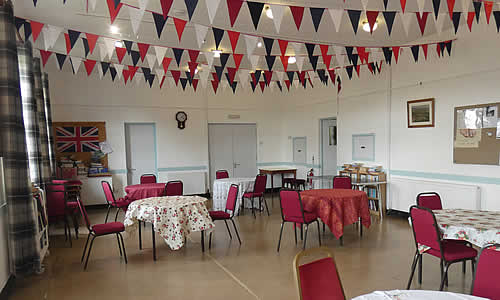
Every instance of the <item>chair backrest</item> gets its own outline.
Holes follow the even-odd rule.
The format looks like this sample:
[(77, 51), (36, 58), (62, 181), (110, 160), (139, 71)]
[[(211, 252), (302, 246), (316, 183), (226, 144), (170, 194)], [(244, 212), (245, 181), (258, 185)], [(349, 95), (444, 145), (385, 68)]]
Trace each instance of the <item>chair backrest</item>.
[(234, 214), (236, 203), (238, 195), (239, 186), (235, 184), (231, 184), (231, 186), (230, 186), (227, 198), (226, 207), (226, 212), (229, 211), (233, 212), (230, 214)]
[(351, 177), (347, 176), (334, 176), (333, 181), (333, 189), (352, 189), (352, 186)]
[(182, 196), (183, 194), (183, 182), (179, 180), (175, 181), (168, 181), (165, 187), (165, 196)]
[(424, 207), (416, 206), (411, 206), (410, 209), (410, 214), (415, 241), (417, 248), (419, 243), (420, 244), (433, 248), (433, 249), (441, 251), (441, 239), (440, 234), (434, 214), (430, 209)]
[(47, 213), (49, 218), (54, 218), (64, 216), (66, 212), (66, 186), (63, 184), (50, 184), (50, 183), (46, 185), (45, 191), (47, 200)]
[(80, 199), (81, 198), (77, 198), (78, 205), (82, 216), (87, 227), (89, 231), (90, 233), (91, 231), (91, 224), (88, 217), (86, 210), (83, 204)]
[(484, 246), (480, 252), (472, 285), (472, 290), (471, 295), (491, 299), (500, 299), (500, 286), (498, 280), (498, 272), (500, 269), (500, 244), (492, 244)]
[(105, 196), (105, 198), (108, 204), (115, 204), (116, 202), (111, 186), (108, 181), (101, 181), (101, 183)]
[(288, 217), (302, 217), (304, 220), (303, 206), (300, 195), (299, 191), (290, 189), (280, 189), (280, 203), (282, 219), (284, 220)]
[(142, 174), (140, 178), (140, 184), (157, 183), (157, 180), (156, 175), (152, 174)]
[[(298, 253), (293, 260), (294, 275), (296, 282), (297, 291), (301, 300), (320, 300), (324, 299), (333, 300), (345, 300), (345, 296), (344, 292), (336, 264), (331, 250), (325, 247), (306, 249)], [(316, 260), (315, 261), (300, 265), (300, 261), (302, 257), (314, 255), (315, 257), (318, 253), (327, 254), (327, 257)]]
[(419, 193), (416, 198), (416, 202), (417, 206), (425, 207), (430, 209), (433, 210), (438, 210), (442, 209), (442, 204), (441, 199), (438, 193), (434, 192), (426, 192), (422, 193)]
[(217, 170), (216, 173), (216, 179), (220, 179), (229, 178), (229, 174), (227, 170)]
[(259, 174), (258, 176), (257, 174), (254, 184), (254, 193), (264, 193), (266, 188), (267, 180), (267, 175), (263, 174)]

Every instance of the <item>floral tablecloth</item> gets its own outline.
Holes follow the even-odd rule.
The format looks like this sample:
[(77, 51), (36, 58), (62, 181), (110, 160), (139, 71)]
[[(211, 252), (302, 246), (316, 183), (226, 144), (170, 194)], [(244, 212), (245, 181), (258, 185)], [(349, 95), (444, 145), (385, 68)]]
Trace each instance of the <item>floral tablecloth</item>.
[(469, 295), (455, 293), (449, 292), (431, 291), (423, 290), (393, 290), (391, 291), (376, 291), (369, 294), (359, 296), (352, 299), (353, 300), (426, 300), (430, 299), (437, 300), (480, 300), (486, 298), (482, 298)]
[(316, 212), (319, 217), (330, 229), (337, 239), (343, 235), (343, 230), (345, 226), (358, 222), (360, 217), (363, 225), (367, 228), (371, 225), (371, 220), (368, 205), (368, 201), (366, 193), (362, 191), (346, 189), (320, 189), (303, 191), (301, 193), (304, 210), (311, 212)]
[[(237, 215), (241, 206), (242, 197), (245, 192), (253, 192), (255, 178), (226, 178), (222, 179), (218, 179), (214, 181), (212, 194), (213, 202), (213, 210), (225, 210), (229, 189), (232, 184), (235, 184), (239, 186), (238, 194), (235, 211), (235, 215)], [(250, 208), (252, 207), (250, 199), (245, 199), (245, 207)], [(257, 208), (259, 204), (258, 199), (254, 199), (254, 207)]]
[(153, 224), (155, 232), (162, 237), (172, 250), (177, 250), (183, 247), (185, 238), (190, 232), (211, 231), (215, 226), (211, 218), (205, 205), (207, 199), (199, 196), (164, 196), (162, 197), (153, 197), (134, 201), (128, 207), (126, 214), (124, 223), (127, 233), (133, 233), (137, 228), (138, 220)]
[(124, 198), (129, 202), (141, 199), (152, 197), (160, 197), (164, 195), (165, 183), (151, 183), (147, 184), (142, 184), (130, 185), (125, 187), (126, 196)]

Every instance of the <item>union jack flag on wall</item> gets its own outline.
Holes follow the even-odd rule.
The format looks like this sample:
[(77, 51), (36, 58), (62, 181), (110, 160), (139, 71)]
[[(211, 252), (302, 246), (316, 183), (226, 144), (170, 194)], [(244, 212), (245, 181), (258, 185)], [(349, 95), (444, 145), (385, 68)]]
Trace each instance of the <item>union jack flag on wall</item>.
[(56, 144), (58, 152), (92, 152), (100, 150), (99, 143), (99, 134), (98, 127), (72, 126), (68, 127), (56, 127)]

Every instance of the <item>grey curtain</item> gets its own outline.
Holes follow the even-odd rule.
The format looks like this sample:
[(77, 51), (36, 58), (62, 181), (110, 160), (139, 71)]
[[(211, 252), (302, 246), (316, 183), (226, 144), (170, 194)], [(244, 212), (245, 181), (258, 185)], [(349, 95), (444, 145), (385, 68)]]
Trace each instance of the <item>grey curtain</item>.
[(42, 77), (41, 70), (41, 63), (40, 58), (34, 58), (33, 63), (34, 87), (34, 94), (36, 102), (37, 110), (37, 119), (39, 131), (38, 148), (40, 153), (39, 158), (40, 156), (39, 166), (41, 178), (42, 183), (49, 183), (51, 179), (50, 165), (49, 152), (49, 143), (47, 131), (47, 124), (44, 98)]
[(31, 273), (40, 269), (40, 252), (36, 242), (36, 222), (28, 170), (28, 160), (26, 150), (26, 143), (21, 102), (15, 29), (12, 2), (8, 0), (0, 0), (0, 156), (4, 157), (5, 177), (8, 210), (10, 259), (12, 266), (12, 272), (16, 275), (22, 275)]
[(55, 179), (56, 175), (56, 165), (55, 156), (54, 141), (52, 121), (52, 117), (50, 95), (48, 74), (45, 72), (42, 74), (43, 92), (45, 108), (45, 114), (47, 127), (48, 145), (49, 156), (50, 170), (51, 179)]

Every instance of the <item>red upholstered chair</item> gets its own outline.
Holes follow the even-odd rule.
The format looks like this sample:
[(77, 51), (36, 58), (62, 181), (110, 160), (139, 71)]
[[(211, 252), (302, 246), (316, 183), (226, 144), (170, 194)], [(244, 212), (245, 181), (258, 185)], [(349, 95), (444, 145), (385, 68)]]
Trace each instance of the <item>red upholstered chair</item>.
[(220, 179), (229, 178), (229, 174), (227, 170), (217, 170), (216, 173), (216, 179)]
[[(440, 232), (433, 211), (427, 208), (416, 206), (410, 207), (410, 214), (414, 236), (416, 249), (415, 256), (412, 264), (410, 277), (406, 289), (410, 288), (417, 262), (422, 260), (424, 254), (429, 254), (440, 259), (441, 271), (441, 281), (440, 290), (443, 290), (444, 285), (448, 278), (448, 270), (451, 264), (458, 262), (462, 262), (470, 260), (474, 271), (474, 265), (477, 252), (469, 243), (463, 243), (462, 241), (450, 240), (442, 240)], [(431, 248), (421, 254), (418, 248), (423, 245)], [(421, 285), (422, 273), (419, 269), (419, 282)]]
[[(82, 256), (80, 261), (83, 262), (86, 253), (87, 251), (87, 257), (85, 262), (84, 269), (86, 269), (90, 255), (94, 240), (97, 237), (106, 235), (115, 234), (117, 239), (120, 255), (124, 257), (126, 263), (127, 263), (127, 259), (125, 247), (123, 238), (121, 234), (125, 229), (123, 222), (113, 222), (101, 224), (91, 225), (86, 211), (84, 206), (78, 198), (78, 205), (80, 209), (81, 214), (84, 220), (89, 232)], [(92, 238), (88, 251), (87, 250), (88, 243), (91, 236)]]
[(333, 189), (352, 189), (352, 186), (351, 177), (347, 176), (334, 176), (333, 181)]
[(157, 180), (156, 175), (152, 174), (142, 174), (140, 178), (140, 184), (157, 183)]
[(169, 181), (165, 186), (165, 190), (164, 195), (167, 196), (182, 196), (183, 194), (183, 182), (179, 180), (175, 181)]
[[(227, 198), (226, 207), (224, 211), (209, 211), (209, 214), (213, 221), (222, 220), (224, 221), (230, 238), (232, 240), (232, 236), (228, 225), (227, 220), (230, 220), (232, 223), (237, 236), (238, 240), (241, 246), (241, 240), (237, 229), (233, 219), (235, 210), (238, 193), (239, 186), (233, 183), (230, 187)], [(211, 231), (209, 241), (209, 248), (211, 248), (212, 233)]]
[(309, 224), (316, 222), (318, 230), (318, 235), (319, 245), (321, 246), (320, 228), (317, 214), (312, 212), (308, 212), (304, 211), (302, 201), (300, 195), (298, 191), (286, 189), (282, 189), (280, 192), (280, 203), (282, 219), (280, 234), (277, 250), (279, 252), (283, 229), (285, 222), (291, 222), (293, 226), (295, 234), (295, 241), (297, 244), (297, 238), (296, 225), (306, 225), (304, 238), (303, 243), (303, 249), (305, 249), (306, 245), (308, 229)]
[(264, 203), (269, 217), (270, 215), (267, 203), (264, 197), (267, 181), (267, 176), (264, 174), (259, 174), (258, 176), (257, 174), (254, 184), (254, 188), (253, 192), (247, 192), (243, 194), (242, 200), (242, 212), (244, 208), (244, 200), (246, 199), (250, 199), (252, 206), (252, 212), (255, 219), (254, 199), (257, 198), (259, 199), (259, 211), (262, 211), (261, 207), (262, 203), (263, 201)]
[(111, 207), (117, 208), (117, 211), (115, 217), (115, 223), (117, 220), (117, 218), (120, 210), (126, 211), (128, 207), (129, 203), (128, 201), (122, 198), (116, 200), (113, 191), (109, 182), (105, 181), (101, 181), (101, 184), (104, 192), (108, 207), (106, 216), (105, 221), (106, 224), (108, 219), (108, 218)]
[[(335, 262), (332, 251), (325, 247), (319, 247), (306, 250), (299, 252), (295, 257), (293, 262), (294, 276), (296, 280), (299, 297), (300, 300), (345, 300), (344, 292)], [(300, 260), (306, 256), (315, 255), (319, 253), (327, 254), (327, 257), (304, 264), (300, 265)]]
[(418, 206), (424, 207), (433, 210), (441, 210), (442, 208), (442, 204), (441, 199), (438, 193), (434, 192), (425, 192), (423, 193), (419, 193), (416, 198), (417, 207)]
[(500, 269), (500, 244), (490, 244), (482, 248), (480, 252), (476, 269), (475, 276), (473, 280), (471, 295), (495, 300), (500, 300), (500, 286), (498, 280), (498, 272)]
[(45, 191), (47, 202), (47, 211), (49, 222), (57, 222), (61, 220), (64, 222), (65, 237), (67, 241), (69, 239), (70, 246), (72, 246), (72, 242), (70, 226), (69, 227), (68, 217), (71, 217), (73, 220), (75, 231), (76, 237), (78, 234), (78, 222), (76, 218), (76, 213), (78, 209), (78, 205), (77, 202), (71, 201), (69, 199), (69, 195), (70, 193), (67, 185), (60, 183), (57, 184), (51, 183), (46, 185)]

